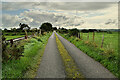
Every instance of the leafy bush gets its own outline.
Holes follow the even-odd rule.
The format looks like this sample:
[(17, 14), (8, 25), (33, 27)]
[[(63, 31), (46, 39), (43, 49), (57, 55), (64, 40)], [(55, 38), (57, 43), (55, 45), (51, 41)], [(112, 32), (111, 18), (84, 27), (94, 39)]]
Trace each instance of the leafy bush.
[(5, 48), (2, 49), (2, 62), (4, 63), (8, 61), (9, 60), (11, 60), (16, 59), (14, 60), (20, 59), (20, 57), (24, 56), (22, 55), (24, 48), (25, 42), (22, 42), (22, 45), (21, 42), (17, 42), (15, 43), (11, 46), (10, 47), (10, 44), (6, 45), (8, 44), (1, 45)]
[(69, 32), (70, 35), (73, 36), (78, 36), (79, 30), (75, 28), (76, 29), (71, 29)]
[(6, 49), (8, 44), (5, 42), (6, 38), (5, 39), (4, 35), (2, 35), (2, 62), (7, 61), (9, 59), (9, 55), (7, 54), (6, 53)]

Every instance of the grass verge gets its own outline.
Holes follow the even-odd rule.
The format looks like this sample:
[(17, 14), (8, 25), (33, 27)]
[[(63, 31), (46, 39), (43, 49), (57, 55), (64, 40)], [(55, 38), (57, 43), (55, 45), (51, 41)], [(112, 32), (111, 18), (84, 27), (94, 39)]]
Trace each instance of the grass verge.
[[(37, 36), (33, 38), (30, 39), (26, 45), (25, 43), (24, 50), (23, 54), (25, 56), (20, 58), (21, 59), (16, 60), (12, 60), (2, 64), (2, 76), (3, 80), (5, 78), (25, 78), (23, 77), (28, 78), (30, 78), (35, 76), (35, 71), (36, 71), (38, 66), (40, 62), (38, 62), (42, 59), (41, 58), (43, 54), (43, 51), (47, 42), (47, 40), (51, 34), (52, 33), (49, 33), (40, 37), (37, 37)], [(39, 57), (40, 59), (38, 59)]]
[(58, 49), (62, 58), (64, 64), (67, 77), (68, 78), (85, 78), (83, 76), (79, 71), (79, 70), (74, 61), (67, 51), (64, 47), (60, 40), (58, 38), (56, 34), (55, 33), (56, 39), (56, 44), (57, 42)]
[(29, 68), (24, 75), (23, 78), (35, 78), (37, 70), (38, 70), (42, 57), (44, 53), (44, 49), (45, 49), (47, 42), (38, 52), (38, 53), (33, 59), (33, 64), (32, 64), (30, 68), (29, 66)]

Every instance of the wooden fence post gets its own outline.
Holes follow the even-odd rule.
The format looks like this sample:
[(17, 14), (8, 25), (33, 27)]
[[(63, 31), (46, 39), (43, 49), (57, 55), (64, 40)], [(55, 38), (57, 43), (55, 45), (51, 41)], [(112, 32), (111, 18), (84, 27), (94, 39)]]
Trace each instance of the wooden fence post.
[(79, 31), (78, 33), (78, 39), (79, 37)]
[(13, 43), (13, 39), (10, 40), (11, 46), (12, 48), (14, 41)]
[(27, 39), (27, 31), (25, 29), (25, 39)]
[(81, 38), (80, 31), (79, 33), (79, 40)]
[(83, 33), (81, 31), (81, 40), (83, 37)]
[(95, 32), (93, 32), (93, 42), (94, 40)]
[(40, 30), (40, 36), (41, 34), (41, 28)]
[(78, 34), (78, 38), (80, 39), (80, 31)]
[(103, 47), (104, 39), (104, 32), (103, 35), (102, 42), (101, 45), (101, 49)]
[(88, 34), (87, 38), (89, 41), (89, 31)]

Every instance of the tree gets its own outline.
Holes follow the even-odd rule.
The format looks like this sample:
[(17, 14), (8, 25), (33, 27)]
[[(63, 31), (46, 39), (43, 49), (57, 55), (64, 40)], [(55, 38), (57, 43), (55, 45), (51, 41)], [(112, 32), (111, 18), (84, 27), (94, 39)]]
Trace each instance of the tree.
[(57, 28), (55, 27), (53, 27), (53, 30), (57, 30)]
[(16, 28), (11, 28), (11, 32), (16, 32)]
[(81, 31), (81, 32), (86, 33), (90, 32), (88, 31), (90, 30), (84, 29), (82, 30)]
[(23, 30), (23, 28), (27, 27), (29, 31), (30, 29), (30, 27), (26, 24), (23, 23), (22, 25), (20, 22), (19, 27), (20, 25), (20, 30)]
[(63, 33), (68, 33), (68, 30), (66, 28), (62, 28), (58, 30), (60, 31), (58, 32)]
[(48, 23), (43, 23), (40, 28), (41, 29), (45, 31), (51, 31), (52, 29), (52, 24), (47, 22)]
[(6, 33), (8, 31), (6, 27), (4, 30)]
[(94, 32), (98, 30), (95, 29), (89, 29), (89, 32)]
[(70, 29), (70, 35), (73, 36), (78, 36), (79, 30), (76, 28), (72, 29)]

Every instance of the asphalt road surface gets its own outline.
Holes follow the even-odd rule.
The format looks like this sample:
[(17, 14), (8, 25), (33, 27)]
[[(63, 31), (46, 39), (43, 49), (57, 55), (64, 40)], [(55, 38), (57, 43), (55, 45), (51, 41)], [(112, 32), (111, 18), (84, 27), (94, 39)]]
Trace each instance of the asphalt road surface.
[(87, 78), (115, 78), (115, 76), (104, 67), (98, 62), (93, 59), (92, 58), (88, 56), (84, 53), (81, 51), (71, 43), (59, 35), (57, 34), (58, 37), (66, 49), (70, 55), (75, 61), (79, 68), (81, 73), (83, 73), (83, 75)]
[(70, 55), (74, 60), (80, 70), (80, 71), (85, 77), (86, 78), (107, 78), (111, 79), (112, 78), (117, 78), (114, 75), (98, 62), (93, 59), (81, 51), (71, 43), (59, 35), (55, 32), (53, 32), (53, 33), (49, 39), (47, 44), (46, 47), (44, 54), (42, 58), (42, 60), (38, 70), (36, 78), (62, 78), (62, 79), (66, 77), (65, 75), (65, 71), (59, 51), (57, 48), (56, 39), (54, 34), (56, 33), (58, 37)]
[(40, 64), (37, 74), (36, 78), (65, 78), (64, 66), (63, 65), (61, 57), (57, 48), (56, 39), (54, 33), (53, 31), (53, 33), (49, 39), (47, 44), (46, 47), (45, 51)]

